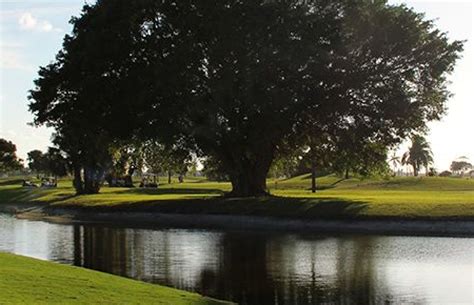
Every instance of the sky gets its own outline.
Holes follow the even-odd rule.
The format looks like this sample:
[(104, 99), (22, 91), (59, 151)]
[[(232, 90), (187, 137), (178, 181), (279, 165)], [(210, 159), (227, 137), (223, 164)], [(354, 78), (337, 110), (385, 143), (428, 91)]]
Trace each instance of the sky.
[[(37, 76), (38, 68), (51, 62), (61, 47), (64, 35), (70, 32), (72, 27), (68, 22), (72, 16), (78, 16), (85, 1), (73, 0), (51, 1), (25, 0), (0, 0), (0, 137), (14, 142), (17, 146), (19, 157), (26, 159), (27, 152), (35, 149), (46, 150), (50, 143), (52, 130), (44, 127), (39, 128), (28, 125), (34, 118), (28, 111), (28, 91), (34, 87), (33, 81)], [(429, 123), (430, 131), (428, 138), (434, 155), (435, 167), (439, 170), (448, 169), (451, 162), (461, 156), (466, 156), (474, 162), (474, 138), (471, 133), (474, 132), (474, 104), (472, 100), (472, 86), (474, 86), (474, 24), (473, 20), (474, 8), (474, 0), (388, 0), (393, 4), (403, 3), (419, 12), (424, 12), (427, 19), (434, 19), (438, 28), (447, 33), (451, 40), (467, 40), (462, 59), (458, 61), (455, 71), (450, 78), (451, 83), (449, 87), (454, 96), (447, 102), (448, 113), (441, 121)], [(396, 154), (401, 155), (408, 145), (404, 143)]]

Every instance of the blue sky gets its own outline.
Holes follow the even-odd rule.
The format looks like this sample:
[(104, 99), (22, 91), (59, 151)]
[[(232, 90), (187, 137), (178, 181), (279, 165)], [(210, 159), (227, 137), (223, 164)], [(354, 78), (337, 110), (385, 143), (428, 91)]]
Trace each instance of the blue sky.
[[(19, 157), (25, 158), (28, 151), (35, 149), (45, 150), (49, 144), (51, 131), (46, 128), (36, 128), (26, 125), (33, 120), (27, 109), (27, 91), (33, 87), (33, 81), (36, 77), (38, 68), (49, 63), (61, 47), (63, 36), (71, 31), (71, 26), (68, 22), (72, 16), (78, 16), (85, 1), (70, 0), (66, 1), (0, 0), (0, 137), (8, 139), (17, 144)], [(471, 134), (474, 130), (474, 105), (472, 99), (472, 87), (474, 83), (474, 51), (473, 42), (474, 25), (473, 20), (474, 0), (455, 1), (443, 0), (390, 0), (389, 3), (405, 3), (417, 11), (426, 13), (427, 18), (434, 19), (441, 30), (446, 31), (451, 39), (468, 40), (463, 57), (459, 62), (451, 79), (450, 89), (455, 95), (448, 103), (449, 113), (442, 121), (430, 123), (431, 131), (428, 138), (431, 143), (435, 159), (435, 166), (439, 169), (447, 169), (451, 161), (460, 156), (467, 156), (474, 162), (474, 142)], [(399, 154), (406, 148), (401, 146)]]

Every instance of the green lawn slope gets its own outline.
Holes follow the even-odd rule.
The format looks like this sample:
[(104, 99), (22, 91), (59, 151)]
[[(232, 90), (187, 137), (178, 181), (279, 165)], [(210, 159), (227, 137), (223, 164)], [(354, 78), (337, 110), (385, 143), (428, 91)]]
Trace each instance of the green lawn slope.
[(387, 179), (343, 179), (334, 175), (317, 178), (318, 191), (314, 194), (310, 191), (311, 180), (308, 174), (290, 179), (280, 180), (268, 180), (268, 187), (272, 196), (264, 198), (226, 198), (222, 195), (231, 188), (230, 184), (207, 181), (203, 179), (190, 179), (182, 183), (162, 184), (159, 189), (121, 188), (102, 188), (100, 194), (92, 195), (75, 196), (69, 180), (62, 180), (57, 189), (29, 189), (21, 188), (18, 182), (13, 180), (0, 180), (0, 203), (34, 203), (52, 206), (73, 207), (128, 211), (151, 211), (169, 213), (244, 215), (307, 218), (446, 218), (454, 219), (463, 218), (474, 218), (474, 179), (431, 177), (399, 177)]
[(0, 253), (0, 304), (150, 304), (189, 305), (222, 305), (230, 303), (207, 298), (196, 294), (119, 277), (86, 269), (63, 265), (4, 253)]

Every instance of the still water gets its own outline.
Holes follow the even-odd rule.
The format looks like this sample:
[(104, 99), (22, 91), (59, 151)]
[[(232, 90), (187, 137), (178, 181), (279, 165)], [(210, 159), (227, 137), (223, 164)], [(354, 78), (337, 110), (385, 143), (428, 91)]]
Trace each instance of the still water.
[(286, 304), (474, 304), (474, 238), (400, 237), (376, 236), (339, 236), (308, 234), (283, 234), (172, 229), (146, 229), (126, 228), (98, 225), (61, 225), (16, 219), (8, 215), (0, 214), (0, 250), (98, 270), (149, 282), (162, 284), (248, 305)]

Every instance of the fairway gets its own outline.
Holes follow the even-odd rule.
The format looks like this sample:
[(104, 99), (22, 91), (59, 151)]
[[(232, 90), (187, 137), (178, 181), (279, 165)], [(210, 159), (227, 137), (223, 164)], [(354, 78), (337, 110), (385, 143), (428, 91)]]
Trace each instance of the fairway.
[(32, 189), (22, 188), (14, 181), (2, 181), (0, 188), (0, 202), (13, 204), (30, 203), (63, 207), (76, 207), (126, 211), (144, 211), (170, 213), (201, 214), (244, 215), (307, 218), (381, 218), (385, 217), (416, 218), (465, 218), (474, 217), (474, 180), (470, 179), (429, 177), (401, 177), (386, 179), (342, 179), (333, 175), (317, 178), (319, 190), (313, 194), (309, 189), (311, 184), (308, 174), (285, 180), (269, 180), (267, 184), (271, 196), (259, 198), (238, 198), (228, 199), (223, 195), (232, 188), (229, 183), (220, 183), (197, 178), (188, 179), (183, 183), (162, 184), (158, 189), (124, 188), (102, 188), (101, 194), (75, 196), (70, 180), (62, 180), (57, 189)]

